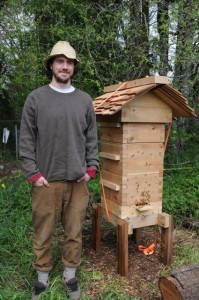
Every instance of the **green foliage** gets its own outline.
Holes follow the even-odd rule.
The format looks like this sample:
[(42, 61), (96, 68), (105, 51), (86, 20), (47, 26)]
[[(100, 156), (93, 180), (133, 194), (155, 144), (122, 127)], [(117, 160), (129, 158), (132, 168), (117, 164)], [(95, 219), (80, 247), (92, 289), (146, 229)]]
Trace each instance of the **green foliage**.
[[(183, 91), (197, 110), (198, 72), (197, 64), (198, 58), (197, 27), (197, 21), (199, 13), (197, 1), (193, 0), (186, 3), (182, 0), (176, 2), (170, 1), (163, 5), (161, 1), (144, 2), (115, 0), (107, 1), (92, 1), (88, 0), (82, 3), (76, 0), (65, 1), (61, 0), (57, 1), (47, 0), (42, 1), (5, 0), (0, 7), (1, 32), (0, 55), (0, 96), (6, 106), (14, 111), (14, 118), (20, 118), (22, 108), (27, 95), (34, 89), (48, 82), (43, 65), (43, 61), (57, 40), (68, 40), (76, 49), (82, 64), (73, 82), (75, 86), (88, 92), (93, 98), (101, 93), (104, 86), (139, 78), (149, 75), (158, 74), (171, 76), (175, 87)], [(158, 12), (158, 18), (155, 17)], [(191, 32), (186, 29), (190, 28)]]
[(97, 200), (95, 201), (99, 201), (101, 197), (101, 189), (99, 175), (97, 175), (95, 179), (90, 181), (89, 181), (88, 185), (90, 194), (93, 196), (91, 197)]
[(198, 142), (199, 144), (198, 126), (194, 119), (188, 125), (184, 119), (177, 119), (179, 120), (173, 121), (171, 134), (170, 135), (166, 153), (165, 154), (165, 169), (171, 169), (177, 167), (191, 167), (198, 163), (199, 153)]
[(163, 198), (163, 210), (174, 216), (175, 223), (181, 223), (188, 219), (194, 221), (199, 220), (199, 206), (198, 202), (199, 196), (199, 166), (198, 162), (199, 154), (199, 150), (198, 146), (199, 138), (197, 127), (194, 123), (190, 125), (187, 131), (184, 129), (187, 125), (179, 120), (173, 123), (170, 139), (167, 149), (165, 159)]
[(196, 166), (188, 168), (183, 167), (178, 169), (172, 170), (165, 170), (164, 181), (163, 208), (163, 212), (164, 211), (172, 215), (173, 215), (174, 219), (176, 223), (182, 222), (185, 219), (195, 220), (199, 220), (199, 206), (198, 202), (199, 196), (199, 184), (198, 186), (199, 178), (199, 163)]

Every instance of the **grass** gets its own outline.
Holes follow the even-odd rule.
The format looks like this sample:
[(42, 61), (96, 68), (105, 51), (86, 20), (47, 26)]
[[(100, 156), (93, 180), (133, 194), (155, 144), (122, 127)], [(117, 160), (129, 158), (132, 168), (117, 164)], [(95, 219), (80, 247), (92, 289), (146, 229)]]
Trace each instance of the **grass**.
[[(35, 282), (35, 272), (32, 267), (33, 254), (32, 253), (32, 227), (31, 204), (30, 186), (19, 174), (8, 178), (4, 178), (0, 179), (0, 246), (0, 300), (29, 300), (32, 292), (32, 288)], [(98, 289), (97, 300), (141, 300), (141, 298), (132, 298), (125, 290), (125, 282), (124, 278), (116, 279), (110, 276), (105, 278), (104, 274), (90, 267), (88, 262), (83, 256), (82, 260), (84, 266), (89, 266), (86, 268), (82, 267), (78, 272), (78, 277), (80, 278), (82, 293), (82, 300), (89, 300), (93, 299), (92, 294), (92, 288)], [(45, 293), (40, 296), (40, 300), (58, 300), (67, 299), (65, 291), (61, 281), (62, 267), (59, 250), (55, 246), (52, 251), (57, 262), (51, 274), (51, 288)], [(198, 247), (194, 246), (176, 245), (174, 254), (175, 260), (172, 266), (163, 270), (161, 275), (168, 274), (171, 269), (178, 268), (185, 265), (198, 263), (199, 259), (199, 254)], [(98, 199), (99, 197), (99, 187), (96, 181), (93, 181), (93, 186), (90, 186), (91, 196)], [(150, 287), (147, 283), (139, 288), (155, 290), (154, 284), (150, 282)], [(96, 185), (97, 187), (97, 196), (95, 197)]]

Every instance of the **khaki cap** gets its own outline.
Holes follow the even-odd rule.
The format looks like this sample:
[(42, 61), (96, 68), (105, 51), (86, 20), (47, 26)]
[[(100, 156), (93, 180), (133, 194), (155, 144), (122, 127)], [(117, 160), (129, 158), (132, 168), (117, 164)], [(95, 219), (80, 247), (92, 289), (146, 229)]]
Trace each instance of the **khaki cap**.
[(50, 54), (44, 61), (44, 65), (48, 68), (48, 63), (50, 59), (58, 55), (63, 55), (67, 57), (67, 58), (74, 59), (76, 62), (76, 64), (80, 63), (76, 56), (76, 52), (74, 48), (71, 46), (69, 42), (63, 41), (59, 41), (54, 45)]

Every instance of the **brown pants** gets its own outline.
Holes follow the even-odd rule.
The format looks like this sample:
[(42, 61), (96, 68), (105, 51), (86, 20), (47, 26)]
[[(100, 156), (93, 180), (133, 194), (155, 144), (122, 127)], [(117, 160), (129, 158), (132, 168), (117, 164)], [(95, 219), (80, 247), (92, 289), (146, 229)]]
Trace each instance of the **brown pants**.
[(75, 182), (70, 183), (68, 182), (51, 182), (49, 187), (42, 186), (40, 187), (32, 187), (32, 203), (33, 223), (34, 231), (33, 250), (35, 257), (33, 265), (35, 269), (42, 271), (50, 271), (53, 266), (53, 262), (51, 248), (52, 240), (54, 232), (57, 226), (58, 221), (61, 215), (62, 224), (64, 231), (64, 238), (62, 252), (62, 260), (65, 266), (73, 268), (77, 267), (80, 263), (82, 247), (82, 230), (89, 198), (85, 180), (79, 183)]

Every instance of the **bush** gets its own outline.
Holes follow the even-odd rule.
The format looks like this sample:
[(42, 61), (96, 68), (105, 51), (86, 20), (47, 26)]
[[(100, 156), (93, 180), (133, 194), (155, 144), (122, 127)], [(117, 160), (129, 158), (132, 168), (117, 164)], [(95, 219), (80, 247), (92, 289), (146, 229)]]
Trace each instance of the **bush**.
[(186, 219), (195, 220), (199, 220), (199, 200), (198, 202), (199, 196), (199, 163), (193, 167), (185, 168), (181, 168), (174, 170), (166, 170), (164, 177), (163, 200), (163, 211), (173, 215), (175, 223), (179, 223)]

